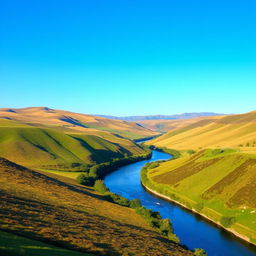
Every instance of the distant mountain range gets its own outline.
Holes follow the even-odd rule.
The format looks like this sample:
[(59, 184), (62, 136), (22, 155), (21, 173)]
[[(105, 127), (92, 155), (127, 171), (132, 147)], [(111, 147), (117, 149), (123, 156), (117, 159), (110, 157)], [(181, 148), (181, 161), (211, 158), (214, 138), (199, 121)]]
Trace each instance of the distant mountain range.
[(108, 115), (98, 115), (96, 116), (104, 117), (110, 119), (120, 120), (129, 121), (134, 121), (153, 120), (164, 120), (183, 119), (188, 119), (197, 117), (212, 116), (216, 116), (225, 115), (223, 114), (211, 112), (194, 112), (192, 113), (186, 113), (170, 115), (154, 115), (136, 116), (130, 116), (120, 117)]

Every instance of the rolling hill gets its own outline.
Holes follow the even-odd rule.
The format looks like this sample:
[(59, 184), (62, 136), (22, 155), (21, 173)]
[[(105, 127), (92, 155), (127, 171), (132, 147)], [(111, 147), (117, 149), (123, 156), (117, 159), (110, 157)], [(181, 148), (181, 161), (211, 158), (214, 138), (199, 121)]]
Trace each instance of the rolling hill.
[(197, 150), (204, 148), (229, 147), (239, 148), (243, 150), (248, 150), (255, 151), (256, 147), (256, 110), (245, 114), (222, 116), (206, 118), (200, 120), (173, 130), (149, 142), (149, 143), (159, 147), (163, 147), (172, 148), (180, 150), (192, 149)]
[(26, 127), (0, 127), (0, 156), (7, 158), (12, 161), (28, 166), (33, 167), (50, 169), (79, 170), (85, 169), (87, 165), (109, 161), (114, 158), (119, 158), (125, 155), (141, 154), (144, 152), (143, 149), (137, 146), (131, 141), (120, 138), (116, 138), (115, 143), (94, 135), (72, 134), (67, 134), (48, 128)]
[[(51, 174), (48, 176), (21, 166), (0, 157), (0, 189), (1, 199), (0, 216), (1, 242), (5, 239), (12, 239), (12, 248), (9, 242), (6, 242), (4, 247), (0, 245), (0, 253), (12, 253), (13, 247), (16, 256), (24, 255), (24, 252), (29, 252), (29, 248), (25, 245), (31, 246), (34, 250), (30, 251), (33, 255), (37, 255), (44, 248), (47, 255), (80, 255), (77, 251), (85, 254), (114, 256), (123, 255), (154, 255), (192, 256), (193, 253), (172, 242), (161, 235), (148, 225), (146, 221), (132, 209), (115, 204), (104, 200), (104, 197), (96, 193), (93, 189), (78, 185), (72, 180)], [(25, 243), (22, 251), (18, 251), (21, 243)], [(73, 254), (70, 250), (74, 250)]]
[(138, 139), (146, 137), (150, 137), (158, 134), (136, 123), (128, 122), (124, 121), (107, 119), (102, 117), (95, 116), (76, 113), (70, 112), (68, 111), (51, 109), (46, 107), (31, 107), (29, 108), (13, 109), (4, 108), (0, 109), (0, 119), (13, 120), (23, 124), (28, 124), (34, 126), (39, 126), (58, 129), (65, 132), (74, 133), (87, 133), (94, 134), (99, 131), (105, 131), (119, 135), (126, 138), (133, 139)]
[(185, 125), (171, 131), (146, 143), (152, 144), (156, 147), (174, 149), (180, 151), (181, 157), (175, 160), (165, 162), (154, 168), (147, 171), (147, 176), (149, 180), (149, 186), (159, 193), (203, 215), (249, 241), (256, 244), (256, 200), (255, 188), (256, 162), (256, 111), (243, 114), (202, 118), (194, 122), (192, 119)]
[[(115, 158), (121, 158), (125, 156), (138, 155), (145, 153), (142, 148), (126, 137), (122, 137), (120, 134), (127, 134), (135, 136), (146, 136), (156, 134), (149, 130), (135, 124), (130, 124), (126, 122), (111, 120), (78, 114), (71, 113), (64, 111), (59, 111), (46, 108), (27, 108), (25, 109), (2, 109), (0, 112), (0, 156), (20, 164), (33, 168), (51, 170), (78, 171), (85, 171), (90, 166), (98, 163), (107, 162)], [(94, 124), (95, 128), (87, 128), (89, 123)], [(115, 128), (115, 132), (111, 131)]]
[(231, 228), (249, 241), (256, 243), (256, 183), (255, 179), (256, 171), (256, 155), (251, 153), (238, 152), (233, 149), (207, 149), (190, 156), (183, 157), (172, 161), (163, 162), (155, 168), (147, 170), (147, 175), (152, 182), (151, 187), (162, 194), (167, 196), (191, 209), (195, 210), (226, 227)]

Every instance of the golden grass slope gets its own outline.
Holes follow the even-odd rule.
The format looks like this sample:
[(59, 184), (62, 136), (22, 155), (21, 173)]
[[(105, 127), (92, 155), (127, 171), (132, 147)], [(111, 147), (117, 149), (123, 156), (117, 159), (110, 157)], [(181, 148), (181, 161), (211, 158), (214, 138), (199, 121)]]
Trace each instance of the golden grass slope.
[(31, 107), (29, 108), (13, 109), (4, 108), (0, 109), (0, 118), (12, 120), (19, 121), (20, 123), (46, 127), (51, 127), (60, 129), (66, 132), (88, 133), (94, 133), (100, 130), (115, 133), (128, 138), (133, 139), (137, 139), (145, 137), (150, 137), (158, 134), (150, 130), (141, 126), (136, 123), (108, 119), (106, 118), (89, 115), (70, 112), (68, 111), (51, 109), (46, 107)]
[(256, 141), (256, 110), (245, 114), (206, 118), (169, 132), (147, 143), (160, 147), (166, 147), (181, 150), (192, 149), (197, 150), (201, 148), (232, 147), (239, 148), (245, 150), (250, 150), (255, 151)]
[(102, 196), (85, 187), (76, 185), (67, 178), (59, 180), (28, 169), (1, 158), (0, 161), (0, 192), (1, 196), (0, 219), (0, 229), (30, 238), (42, 241), (69, 249), (92, 253), (99, 256), (102, 255), (150, 255), (154, 256), (159, 255), (187, 256), (193, 254), (185, 250), (178, 245), (173, 243), (166, 239), (149, 227), (143, 218), (136, 214), (134, 210), (124, 207), (102, 200)]

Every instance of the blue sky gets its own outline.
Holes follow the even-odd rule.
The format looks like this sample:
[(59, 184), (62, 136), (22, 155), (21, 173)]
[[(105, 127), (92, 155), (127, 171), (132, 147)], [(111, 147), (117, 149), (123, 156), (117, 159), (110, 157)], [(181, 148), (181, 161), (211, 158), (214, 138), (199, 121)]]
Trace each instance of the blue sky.
[(171, 114), (189, 112), (211, 111), (225, 113), (241, 113), (256, 109), (255, 99), (256, 93), (256, 0), (193, 0), (115, 0), (75, 0), (71, 1), (43, 0), (1, 1), (0, 12), (0, 76), (1, 96), (0, 107), (45, 106), (79, 112), (95, 114), (130, 115), (159, 114)]

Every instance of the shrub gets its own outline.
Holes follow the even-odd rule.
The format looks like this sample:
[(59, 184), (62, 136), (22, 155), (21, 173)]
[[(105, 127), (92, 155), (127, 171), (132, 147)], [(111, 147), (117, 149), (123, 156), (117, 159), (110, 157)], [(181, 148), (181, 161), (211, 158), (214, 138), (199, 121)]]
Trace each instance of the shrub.
[(76, 179), (78, 183), (84, 185), (88, 186), (92, 186), (94, 185), (94, 181), (95, 181), (93, 177), (90, 177), (88, 173), (83, 173), (79, 175)]
[(207, 254), (203, 249), (197, 248), (194, 250), (194, 256), (207, 256)]
[(220, 223), (225, 227), (229, 227), (233, 225), (236, 221), (236, 218), (234, 217), (223, 216), (220, 220)]
[(168, 236), (169, 233), (173, 233), (173, 229), (171, 223), (169, 219), (161, 219), (160, 224), (160, 230), (163, 235)]
[(130, 205), (130, 201), (127, 199), (121, 196), (110, 192), (108, 195), (110, 196), (112, 202), (119, 204), (119, 205), (129, 207)]
[(157, 211), (152, 211), (151, 213), (151, 217), (153, 218), (160, 219), (158, 220), (162, 219), (160, 213)]
[(94, 185), (94, 189), (98, 192), (103, 194), (109, 191), (106, 186), (102, 180), (96, 180)]
[(139, 199), (133, 199), (135, 200), (131, 200), (130, 203), (130, 207), (134, 209), (141, 207), (142, 207), (141, 203)]
[(144, 217), (149, 219), (151, 217), (152, 211), (153, 210), (147, 209), (146, 208), (142, 206), (142, 207), (137, 208), (136, 211), (137, 213), (143, 216), (144, 216)]
[(174, 242), (179, 244), (180, 243), (180, 239), (173, 233), (170, 233), (169, 231), (168, 235), (168, 239)]
[(153, 162), (151, 163), (146, 167), (149, 169), (153, 169), (159, 167), (160, 163), (159, 165), (159, 162), (155, 161), (157, 162)]

